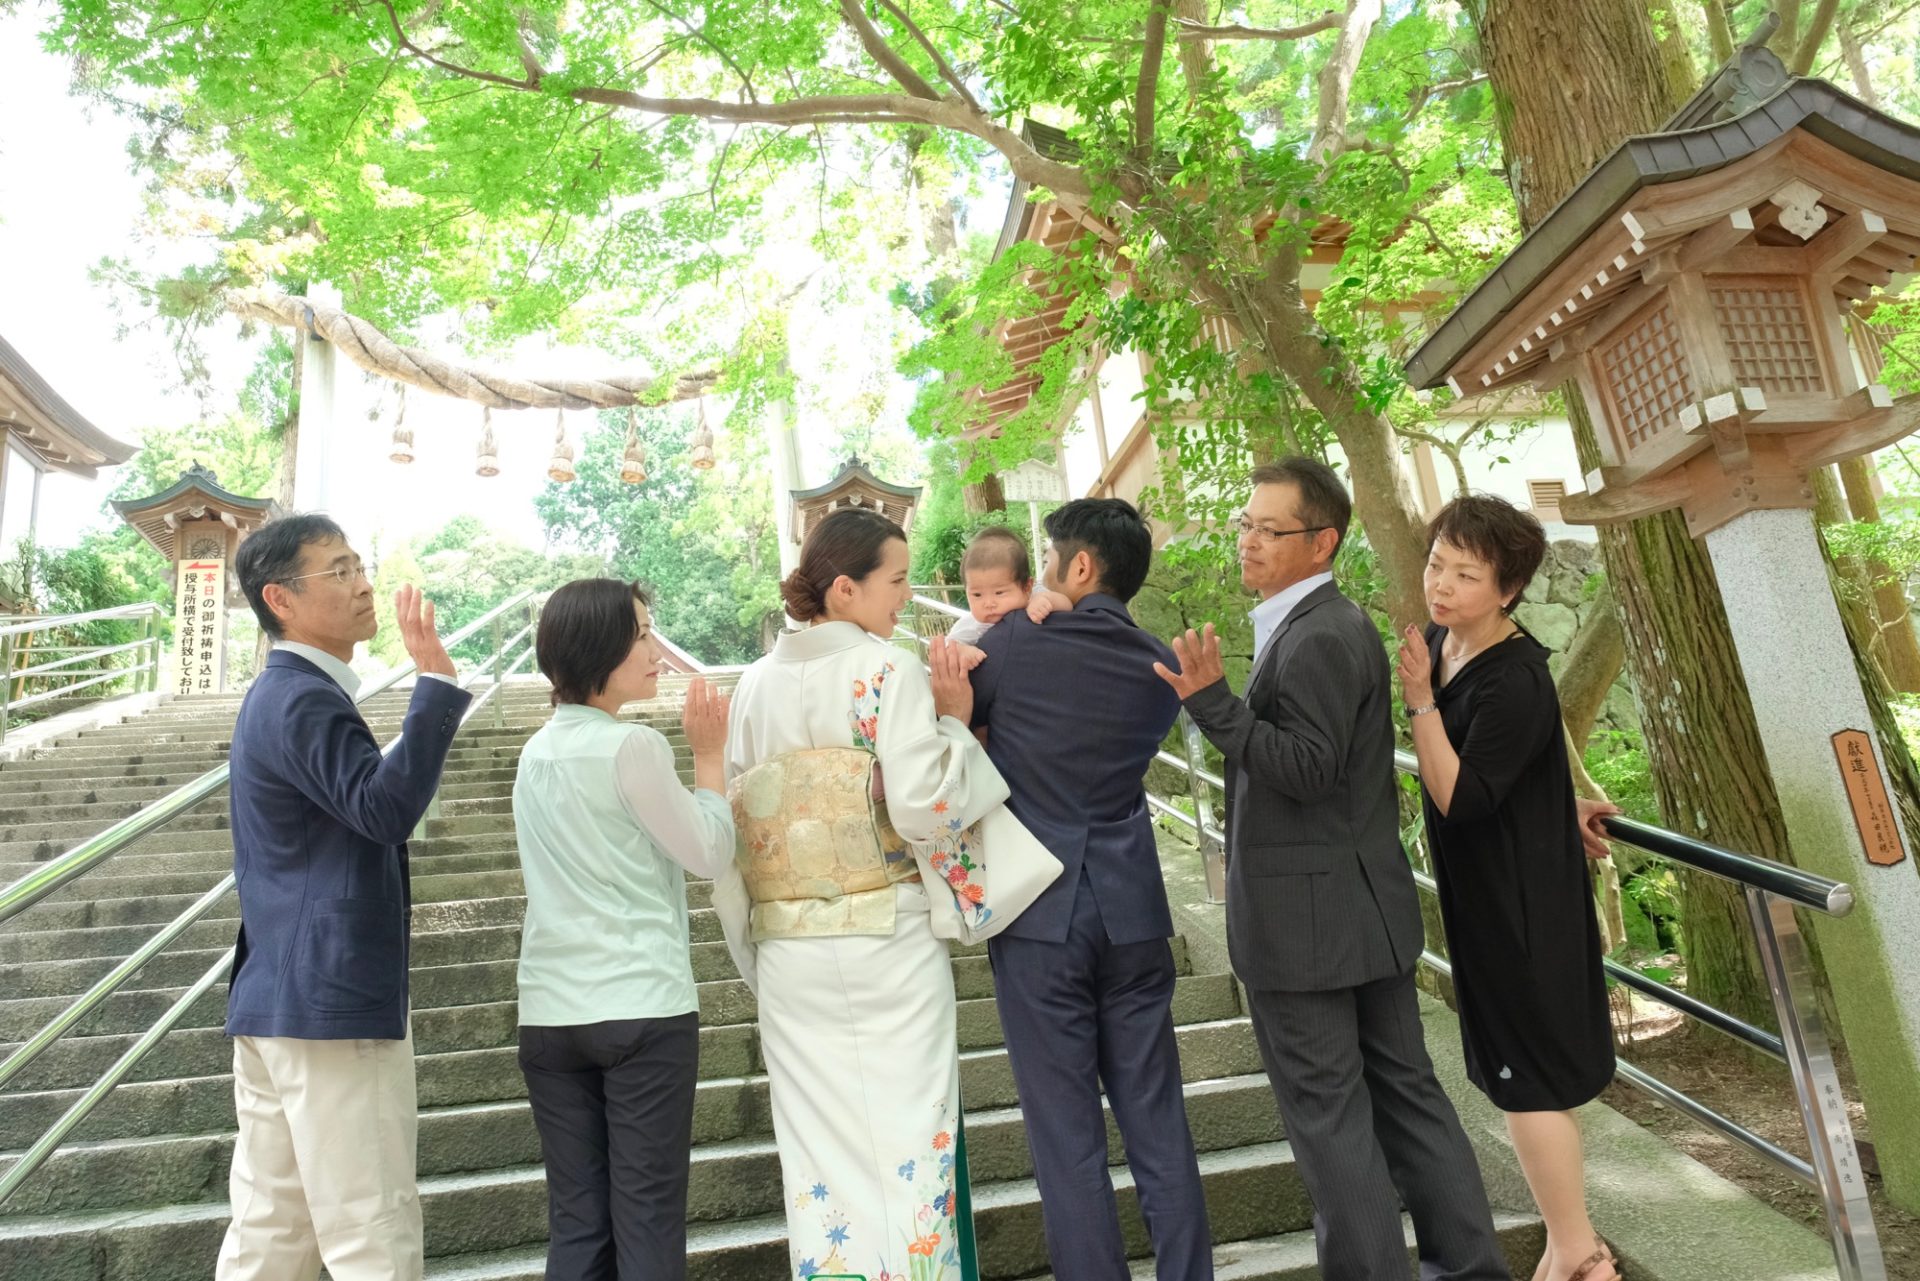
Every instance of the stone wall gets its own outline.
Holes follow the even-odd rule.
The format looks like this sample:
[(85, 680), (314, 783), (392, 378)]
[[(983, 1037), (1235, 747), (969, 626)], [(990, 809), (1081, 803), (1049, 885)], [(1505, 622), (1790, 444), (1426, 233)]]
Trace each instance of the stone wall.
[[(1591, 616), (1602, 567), (1596, 545), (1566, 538), (1549, 544), (1547, 556), (1514, 614), (1518, 621), (1553, 653), (1548, 665), (1557, 679), (1565, 664), (1565, 655)], [(1610, 729), (1638, 731), (1639, 722), (1630, 684), (1623, 668), (1597, 720), (1596, 731)]]

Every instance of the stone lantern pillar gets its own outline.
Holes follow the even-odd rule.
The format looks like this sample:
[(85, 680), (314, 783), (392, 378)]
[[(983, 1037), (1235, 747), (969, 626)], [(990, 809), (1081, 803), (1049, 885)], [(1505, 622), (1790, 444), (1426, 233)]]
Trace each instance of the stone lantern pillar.
[(118, 513), (175, 567), (176, 600), (173, 673), (169, 691), (180, 698), (225, 693), (227, 610), (246, 604), (230, 568), (233, 556), (243, 538), (279, 511), (275, 502), (232, 494), (219, 486), (213, 472), (196, 463), (174, 484), (146, 498), (112, 503)]
[(1890, 1183), (1920, 1178), (1920, 1117), (1911, 1094), (1920, 1066), (1920, 881), (1898, 818), (1812, 517), (1811, 470), (1888, 445), (1920, 426), (1920, 396), (1898, 399), (1860, 377), (1847, 332), (1852, 307), (1912, 271), (1920, 243), (1920, 129), (1876, 112), (1821, 81), (1795, 79), (1767, 100), (1719, 121), (1708, 111), (1672, 132), (1627, 140), (1480, 285), (1408, 363), (1411, 381), (1468, 395), (1521, 382), (1580, 396), (1597, 425), (1602, 463), (1560, 507), (1565, 520), (1600, 524), (1677, 508), (1710, 551), (1797, 863), (1857, 889), (1855, 915), (1822, 930), (1823, 949)]

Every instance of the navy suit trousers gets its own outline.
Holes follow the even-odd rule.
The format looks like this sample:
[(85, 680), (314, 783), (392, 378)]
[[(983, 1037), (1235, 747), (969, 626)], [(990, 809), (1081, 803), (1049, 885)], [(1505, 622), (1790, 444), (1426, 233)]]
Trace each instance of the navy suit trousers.
[(1210, 1233), (1195, 1152), (1185, 1112), (1180, 1063), (1170, 1010), (1176, 971), (1167, 939), (1113, 945), (1083, 871), (1067, 938), (1063, 944), (1001, 935), (988, 943), (999, 1012), (1034, 1163), (1049, 1252), (1057, 1281), (1112, 1281), (1129, 1275), (1111, 1178), (1101, 1095), (1104, 1089), (1118, 1125), (1156, 1256), (1158, 1281), (1209, 1281), (1213, 1276)]

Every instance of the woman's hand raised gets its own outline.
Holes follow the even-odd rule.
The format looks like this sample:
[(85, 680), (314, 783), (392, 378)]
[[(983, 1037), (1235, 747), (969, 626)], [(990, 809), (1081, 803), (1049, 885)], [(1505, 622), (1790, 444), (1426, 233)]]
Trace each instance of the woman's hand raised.
[(683, 725), (690, 749), (696, 758), (707, 756), (718, 758), (725, 748), (730, 710), (730, 699), (702, 678), (696, 677), (688, 683), (683, 708)]
[(936, 716), (953, 716), (964, 724), (970, 724), (974, 703), (973, 691), (962, 652), (963, 646), (950, 642), (943, 636), (937, 636), (930, 642), (928, 661)]

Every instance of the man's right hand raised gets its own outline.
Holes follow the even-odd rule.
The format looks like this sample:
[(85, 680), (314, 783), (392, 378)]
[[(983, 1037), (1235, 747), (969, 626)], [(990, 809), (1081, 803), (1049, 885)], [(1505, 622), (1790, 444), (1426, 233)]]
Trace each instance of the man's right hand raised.
[(1223, 679), (1225, 675), (1218, 637), (1212, 624), (1206, 624), (1200, 632), (1189, 629), (1183, 637), (1175, 637), (1170, 644), (1181, 670), (1174, 672), (1158, 661), (1154, 665), (1154, 671), (1174, 689), (1183, 702), (1194, 694)]
[(395, 592), (396, 618), (403, 644), (419, 673), (456, 677), (456, 669), (435, 629), (434, 607), (416, 586), (404, 585)]

